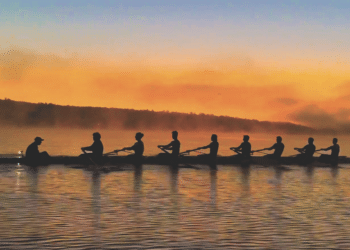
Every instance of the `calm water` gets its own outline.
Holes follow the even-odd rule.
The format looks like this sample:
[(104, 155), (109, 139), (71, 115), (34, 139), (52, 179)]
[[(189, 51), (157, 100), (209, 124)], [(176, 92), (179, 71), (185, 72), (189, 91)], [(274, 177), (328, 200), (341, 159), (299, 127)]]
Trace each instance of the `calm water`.
[[(243, 167), (238, 165), (228, 166), (218, 166), (218, 171), (210, 170), (208, 166), (196, 165), (198, 169), (188, 168), (173, 168), (169, 166), (145, 165), (138, 167), (131, 165), (122, 165), (113, 172), (96, 172), (69, 166), (53, 165), (46, 167), (31, 168), (24, 165), (2, 164), (0, 168), (0, 249), (275, 249), (350, 249), (350, 165), (342, 165), (337, 169), (293, 166), (267, 167), (257, 166)], [(79, 155), (80, 147), (91, 145), (93, 130), (20, 129), (9, 128), (0, 130), (0, 153), (12, 153), (26, 149), (36, 135), (46, 139), (39, 149), (48, 151), (52, 155)], [(101, 133), (106, 152), (133, 144), (135, 131), (102, 131)], [(161, 132), (144, 132), (145, 155), (158, 154), (156, 145), (171, 142), (171, 131)], [(211, 133), (199, 134), (180, 131), (179, 136), (183, 150), (209, 144)], [(242, 140), (242, 134), (218, 134), (220, 144), (219, 155), (229, 155), (229, 147), (239, 145)], [(308, 136), (282, 136), (286, 146), (285, 155), (294, 154), (293, 147), (300, 147), (306, 144)], [(272, 146), (276, 135), (251, 134), (252, 149)], [(314, 136), (317, 148), (330, 146), (332, 136)], [(347, 137), (338, 137), (342, 155), (350, 155)]]
[(291, 166), (286, 167), (236, 166), (219, 166), (217, 171), (211, 170), (206, 166), (196, 165), (200, 169), (182, 168), (176, 169), (169, 166), (145, 165), (138, 167), (131, 165), (121, 165), (118, 171), (103, 173), (57, 165), (34, 168), (18, 165), (1, 165), (0, 178), (0, 246), (4, 249), (172, 249), (342, 249), (350, 249), (350, 165), (343, 165), (338, 169)]

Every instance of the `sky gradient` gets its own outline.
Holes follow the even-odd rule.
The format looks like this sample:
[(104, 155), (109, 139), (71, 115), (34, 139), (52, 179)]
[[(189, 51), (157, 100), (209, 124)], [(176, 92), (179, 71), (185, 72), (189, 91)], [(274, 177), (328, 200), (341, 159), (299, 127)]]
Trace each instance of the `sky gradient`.
[(346, 126), (349, 122), (350, 70), (350, 34), (348, 30), (350, 2), (345, 1), (155, 1), (13, 1), (0, 5), (0, 98), (8, 98), (19, 101), (46, 102), (64, 105), (93, 106), (176, 111), (225, 115), (244, 118), (275, 121), (287, 121), (319, 127)]

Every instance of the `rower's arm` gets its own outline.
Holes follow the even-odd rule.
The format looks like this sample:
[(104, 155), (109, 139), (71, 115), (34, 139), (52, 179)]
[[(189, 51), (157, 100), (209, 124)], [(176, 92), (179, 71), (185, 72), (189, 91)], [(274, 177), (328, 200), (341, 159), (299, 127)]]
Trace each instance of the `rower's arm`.
[(242, 147), (240, 146), (238, 147), (231, 147), (230, 150), (233, 150), (235, 152), (241, 151)]
[(134, 146), (130, 146), (132, 147), (125, 147), (122, 149), (123, 151), (126, 150), (134, 150)]
[(209, 144), (209, 145), (197, 148), (196, 150), (205, 149), (207, 149), (211, 147), (211, 144)]
[(172, 142), (167, 145), (158, 145), (159, 148), (167, 149), (171, 149), (172, 147)]
[(81, 149), (83, 152), (86, 151), (93, 151), (94, 148), (92, 144), (91, 146), (86, 147), (82, 147)]
[(263, 150), (271, 150), (275, 149), (275, 146), (274, 145), (268, 148), (264, 148)]

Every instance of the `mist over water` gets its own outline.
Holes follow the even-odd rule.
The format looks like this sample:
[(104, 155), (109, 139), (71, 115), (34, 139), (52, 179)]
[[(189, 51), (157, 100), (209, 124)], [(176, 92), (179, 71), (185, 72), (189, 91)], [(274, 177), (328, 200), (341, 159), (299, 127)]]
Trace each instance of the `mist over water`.
[[(92, 134), (99, 131), (101, 135), (105, 153), (135, 144), (135, 134), (138, 130), (85, 129), (41, 128), (29, 128), (3, 127), (0, 131), (0, 154), (13, 153), (20, 151), (25, 151), (28, 145), (32, 142), (37, 135), (45, 139), (39, 149), (41, 151), (46, 151), (51, 155), (67, 155), (72, 156), (81, 154), (81, 147), (92, 145)], [(245, 134), (250, 135), (250, 141), (253, 150), (272, 146), (276, 141), (276, 136), (282, 136), (285, 147), (283, 156), (293, 155), (297, 153), (293, 148), (298, 147), (306, 146), (308, 137), (312, 136), (315, 140), (316, 149), (323, 148), (332, 145), (333, 136), (329, 135), (292, 135), (257, 133), (225, 133), (213, 131), (203, 132), (204, 131), (195, 132), (183, 131), (179, 130), (179, 139), (181, 143), (180, 151), (196, 148), (200, 146), (209, 145), (211, 134), (216, 133), (220, 144), (218, 154), (224, 156), (234, 154), (228, 148), (240, 145)], [(172, 141), (171, 130), (164, 131), (160, 130), (153, 131), (147, 130), (141, 130), (144, 134), (143, 140), (145, 145), (144, 155), (155, 155), (161, 152), (156, 145), (166, 144)], [(346, 135), (337, 136), (341, 148), (340, 155), (350, 156), (350, 145), (348, 144), (350, 136)], [(255, 156), (262, 155), (256, 152)]]

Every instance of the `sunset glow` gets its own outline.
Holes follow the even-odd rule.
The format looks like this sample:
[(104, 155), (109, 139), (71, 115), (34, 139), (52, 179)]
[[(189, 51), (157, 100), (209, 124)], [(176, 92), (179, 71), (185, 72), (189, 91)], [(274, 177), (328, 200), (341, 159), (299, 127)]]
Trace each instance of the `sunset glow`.
[(37, 1), (31, 4), (25, 1), (13, 1), (9, 4), (1, 4), (0, 17), (1, 25), (0, 48), (0, 99), (8, 98), (19, 101), (40, 102), (69, 105), (124, 108), (161, 111), (165, 110), (189, 113), (202, 113), (272, 121), (286, 121), (318, 127), (328, 127), (349, 123), (350, 67), (349, 33), (347, 29), (349, 2), (310, 1), (306, 3), (291, 1), (215, 1), (177, 1), (172, 3), (155, 1), (120, 1), (116, 4), (106, 1), (86, 1), (74, 4), (62, 0), (60, 5), (44, 1)]

